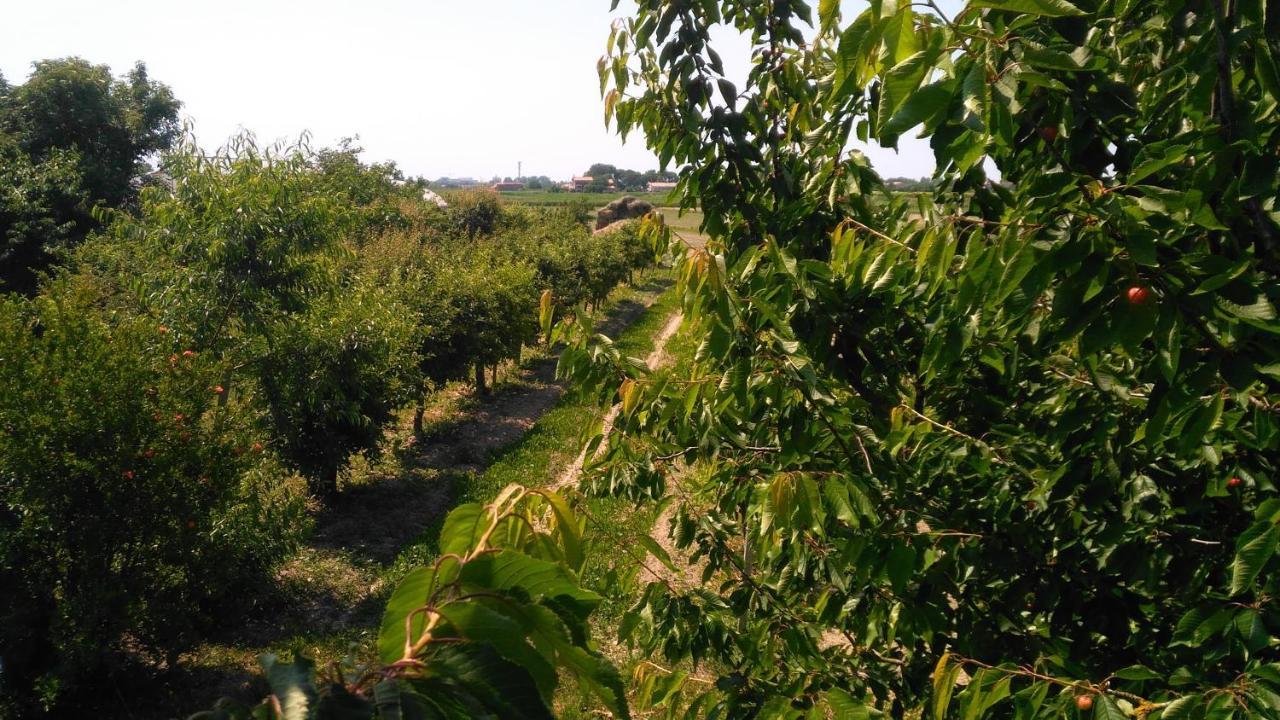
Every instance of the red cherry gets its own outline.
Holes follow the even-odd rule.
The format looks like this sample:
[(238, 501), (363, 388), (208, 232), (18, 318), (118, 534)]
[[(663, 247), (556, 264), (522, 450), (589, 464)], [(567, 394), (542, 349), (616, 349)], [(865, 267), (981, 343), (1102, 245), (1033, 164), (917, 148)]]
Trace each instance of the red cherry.
[(125, 470), (122, 474), (125, 479), (134, 479), (134, 472), (130, 470)]
[(195, 356), (197, 354), (191, 350), (184, 350), (182, 354), (183, 358), (190, 358)]
[(263, 446), (260, 442), (255, 442), (252, 447), (255, 453), (263, 451)]
[(161, 334), (166, 334), (169, 332), (169, 328), (161, 324), (158, 328), (158, 332)]
[(178, 360), (178, 356), (176, 354), (172, 354), (169, 358), (169, 360), (172, 364), (176, 364)]
[(196, 528), (196, 524), (194, 520), (187, 520), (186, 524), (187, 528), (193, 530)]
[(144, 457), (149, 459), (154, 457), (155, 453), (153, 449), (148, 448), (143, 452)]
[(1082, 712), (1086, 712), (1092, 709), (1094, 700), (1091, 695), (1081, 695), (1076, 697), (1075, 702), (1077, 708)]
[(222, 395), (225, 391), (222, 385), (217, 385), (212, 388), (213, 394)]
[(1053, 126), (1046, 126), (1038, 129), (1038, 134), (1047, 142), (1054, 142), (1058, 136), (1058, 129)]
[(184, 415), (182, 414), (175, 414), (174, 416), (174, 420), (179, 423), (181, 423), (184, 419)]
[(1227, 487), (1232, 488), (1236, 488), (1243, 484), (1243, 481), (1238, 477), (1232, 477), (1226, 481)]
[(1150, 300), (1151, 292), (1147, 287), (1134, 285), (1126, 290), (1126, 297), (1130, 305), (1138, 306), (1146, 304)]

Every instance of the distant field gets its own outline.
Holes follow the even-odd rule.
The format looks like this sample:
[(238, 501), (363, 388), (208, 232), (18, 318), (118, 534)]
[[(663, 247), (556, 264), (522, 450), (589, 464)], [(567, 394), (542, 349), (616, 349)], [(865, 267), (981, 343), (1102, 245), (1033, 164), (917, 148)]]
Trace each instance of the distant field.
[(572, 192), (553, 192), (537, 190), (525, 190), (499, 193), (504, 201), (522, 204), (544, 206), (569, 205), (584, 202), (594, 208), (626, 196), (630, 196), (645, 200), (655, 205), (664, 205), (673, 201), (667, 193), (624, 192), (604, 193)]
[(659, 208), (663, 215), (668, 226), (674, 230), (683, 234), (699, 234), (699, 229), (703, 216), (701, 210), (687, 210), (681, 211), (679, 207), (669, 206), (664, 206)]

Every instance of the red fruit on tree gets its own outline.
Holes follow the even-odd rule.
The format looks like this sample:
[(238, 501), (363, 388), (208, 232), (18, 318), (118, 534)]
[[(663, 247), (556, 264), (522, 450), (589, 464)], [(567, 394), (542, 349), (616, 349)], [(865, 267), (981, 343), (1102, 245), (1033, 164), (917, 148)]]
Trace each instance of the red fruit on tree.
[(1046, 126), (1038, 129), (1038, 134), (1047, 142), (1052, 142), (1056, 140), (1058, 136), (1058, 129), (1053, 126)]
[(188, 529), (192, 529), (192, 530), (196, 528), (196, 524), (194, 520), (187, 520), (186, 525)]
[(255, 442), (253, 445), (253, 449), (254, 453), (263, 451), (263, 445), (259, 442)]
[(144, 457), (149, 459), (154, 457), (155, 453), (153, 449), (148, 448), (143, 452)]
[(212, 388), (213, 394), (222, 395), (225, 391), (222, 385), (217, 385)]
[(196, 353), (191, 350), (184, 350), (182, 354), (183, 358), (189, 358), (194, 357)]
[(1238, 477), (1232, 477), (1228, 479), (1226, 485), (1230, 488), (1236, 488), (1242, 485), (1243, 481)]
[(1081, 711), (1088, 712), (1093, 706), (1093, 698), (1089, 695), (1081, 695), (1076, 697), (1075, 702), (1077, 708)]
[(166, 326), (162, 325), (161, 324), (158, 328), (158, 332), (161, 334), (166, 334), (170, 331), (169, 330)]
[(122, 474), (125, 479), (134, 479), (134, 472), (130, 470), (125, 470)]
[(1138, 306), (1146, 304), (1151, 299), (1151, 292), (1147, 287), (1136, 285), (1127, 289), (1126, 294), (1126, 298), (1130, 305)]

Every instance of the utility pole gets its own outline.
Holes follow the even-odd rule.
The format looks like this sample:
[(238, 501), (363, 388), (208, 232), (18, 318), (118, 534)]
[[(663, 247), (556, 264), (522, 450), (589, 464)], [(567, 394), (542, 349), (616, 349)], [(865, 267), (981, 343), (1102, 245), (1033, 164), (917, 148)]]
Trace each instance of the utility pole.
[(517, 166), (518, 164), (518, 170), (516, 178), (517, 180), (523, 177), (522, 172), (522, 161), (518, 161)]

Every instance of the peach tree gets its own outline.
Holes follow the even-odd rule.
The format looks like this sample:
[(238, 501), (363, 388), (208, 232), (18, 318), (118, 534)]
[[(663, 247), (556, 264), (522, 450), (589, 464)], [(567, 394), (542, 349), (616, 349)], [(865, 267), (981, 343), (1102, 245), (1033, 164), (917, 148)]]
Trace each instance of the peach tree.
[[(677, 232), (686, 329), (701, 341), (691, 363), (653, 374), (582, 338), (565, 358), (565, 371), (619, 395), (624, 408), (590, 487), (639, 498), (673, 495), (672, 543), (691, 558), (700, 583), (651, 582), (622, 624), (622, 634), (656, 659), (710, 661), (711, 686), (660, 673), (644, 678), (640, 700), (676, 715), (728, 717), (1055, 717), (1280, 718), (1280, 613), (1276, 603), (1280, 508), (1274, 479), (1280, 442), (1280, 324), (1277, 320), (1280, 7), (1262, 1), (974, 0), (960, 6), (878, 0), (851, 17), (835, 2), (708, 0), (640, 0), (614, 28), (599, 67), (607, 114), (623, 134), (639, 131), (662, 161), (682, 166), (681, 202), (703, 209), (710, 245), (686, 249)], [(931, 193), (889, 193), (858, 146), (894, 147), (909, 132), (928, 139), (937, 168)], [(735, 77), (712, 45), (735, 33), (752, 46), (750, 69)]]

